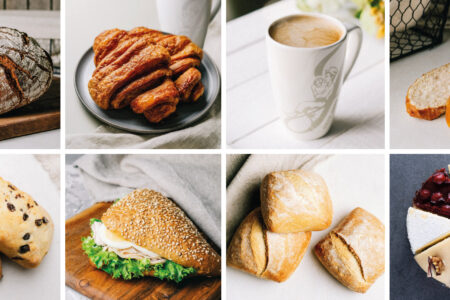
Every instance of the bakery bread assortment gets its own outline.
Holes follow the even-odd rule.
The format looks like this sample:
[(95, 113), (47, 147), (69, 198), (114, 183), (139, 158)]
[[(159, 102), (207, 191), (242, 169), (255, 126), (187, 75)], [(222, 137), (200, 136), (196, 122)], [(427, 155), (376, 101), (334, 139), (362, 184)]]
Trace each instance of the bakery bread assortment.
[[(227, 265), (261, 278), (282, 282), (288, 279), (298, 267), (307, 249), (311, 239), (312, 231), (326, 230), (332, 224), (333, 212), (331, 199), (325, 180), (319, 175), (310, 171), (298, 170), (270, 172), (263, 178), (260, 188), (260, 196), (261, 206), (253, 210), (242, 222), (234, 234), (228, 247), (227, 254)], [(384, 265), (385, 229), (383, 224), (373, 215), (361, 208), (356, 208), (315, 246), (314, 251), (318, 259), (332, 275), (348, 288), (356, 292), (365, 293), (378, 277), (384, 273)]]
[(227, 264), (233, 267), (249, 273), (255, 276), (280, 282), (285, 281), (296, 269), (300, 263), (306, 251), (311, 238), (311, 232), (283, 233), (275, 233), (268, 230), (264, 224), (262, 217), (260, 208), (256, 208), (245, 218), (236, 231), (228, 248), (227, 255)]
[(273, 232), (284, 233), (304, 231), (320, 231), (326, 229), (331, 225), (333, 213), (332, 205), (327, 186), (322, 177), (315, 173), (301, 170), (288, 170), (290, 171), (273, 172), (266, 175), (262, 182), (260, 190), (261, 205), (261, 209), (263, 217), (268, 229)]
[(444, 169), (439, 169), (434, 172), (422, 185), (420, 189), (417, 191), (413, 200), (413, 207), (409, 208), (407, 216), (407, 229), (408, 237), (414, 257), (419, 266), (431, 277), (450, 287), (450, 250), (450, 178), (448, 172)]
[(227, 250), (227, 265), (262, 278), (280, 282), (287, 280), (298, 267), (305, 253), (310, 242), (312, 230), (323, 230), (330, 226), (332, 219), (332, 204), (325, 181), (317, 174), (301, 170), (291, 170), (269, 173), (263, 178), (260, 188), (260, 196), (261, 206), (252, 211), (242, 222), (234, 234)]
[(413, 83), (408, 89), (406, 97), (406, 109), (409, 115), (413, 117), (428, 120), (433, 120), (439, 117), (445, 113), (447, 104), (450, 100), (450, 63), (434, 69), (424, 74)]
[(1, 200), (0, 211), (0, 252), (18, 264), (26, 268), (33, 268), (39, 265), (49, 250), (53, 237), (54, 225), (50, 216), (31, 196), (15, 187), (12, 183), (0, 178), (0, 196)]
[(95, 54), (94, 61), (96, 68), (88, 85), (89, 91), (92, 98), (99, 107), (105, 110), (110, 109), (120, 109), (130, 106), (135, 113), (142, 114), (152, 123), (158, 123), (175, 112), (179, 101), (188, 103), (197, 101), (204, 93), (204, 87), (201, 81), (201, 73), (197, 68), (200, 64), (204, 52), (187, 37), (168, 34), (143, 27), (138, 27), (129, 31), (114, 29), (105, 31), (96, 37), (93, 48)]
[(380, 276), (384, 273), (385, 263), (385, 236), (384, 238), (385, 229), (384, 225), (372, 214), (361, 208), (356, 208), (337, 225), (330, 233), (315, 246), (314, 250), (315, 254), (324, 267), (338, 280), (346, 287), (356, 292), (365, 293), (376, 280)]
[(52, 80), (53, 70), (52, 60), (48, 53), (32, 38), (26, 34), (15, 29), (4, 27), (0, 27), (0, 115), (26, 105), (36, 100), (44, 94), (50, 86)]
[(220, 256), (205, 239), (187, 216), (175, 203), (156, 191), (145, 189), (141, 189), (133, 192), (116, 202), (104, 213), (100, 220), (91, 219), (92, 236), (83, 238), (82, 247), (93, 266), (106, 272), (114, 278), (130, 279), (149, 276), (181, 282), (184, 278), (196, 275), (211, 276), (220, 276), (221, 261)]

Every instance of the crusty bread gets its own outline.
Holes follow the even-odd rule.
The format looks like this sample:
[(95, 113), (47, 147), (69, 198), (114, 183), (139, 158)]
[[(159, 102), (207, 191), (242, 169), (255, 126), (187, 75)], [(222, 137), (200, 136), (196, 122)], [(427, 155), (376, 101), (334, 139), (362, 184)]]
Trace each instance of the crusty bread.
[(255, 276), (280, 282), (287, 280), (296, 269), (300, 263), (306, 251), (311, 238), (311, 232), (285, 233), (274, 233), (267, 230), (262, 219), (260, 207), (250, 213), (243, 221), (235, 233), (228, 248), (227, 255), (227, 264), (232, 267), (236, 268), (249, 273)]
[(268, 229), (273, 232), (282, 233), (290, 233), (304, 231), (318, 231), (326, 229), (331, 225), (333, 212), (331, 201), (326, 183), (320, 175), (314, 173), (301, 170), (293, 170), (289, 171), (273, 172), (265, 176), (262, 182), (260, 190), (261, 206), (261, 210), (264, 221)]
[(31, 196), (21, 191), (9, 182), (0, 178), (0, 251), (17, 263), (26, 268), (32, 268), (38, 266), (49, 250), (53, 235), (54, 225), (51, 218), (44, 208), (34, 201)]
[(47, 52), (39, 46), (35, 40), (24, 33), (12, 28), (0, 27), (0, 115), (28, 104), (36, 100), (46, 92), (50, 86), (52, 80), (53, 70), (51, 58)]
[(192, 267), (196, 269), (198, 275), (220, 276), (221, 257), (211, 246), (200, 233), (196, 227), (186, 215), (175, 203), (156, 191), (145, 189), (141, 189), (132, 192), (110, 207), (101, 218), (107, 229), (129, 241), (160, 255), (185, 267)]
[(356, 208), (347, 216), (322, 240), (315, 247), (315, 253), (317, 257), (327, 270), (338, 280), (344, 285), (355, 292), (365, 293), (376, 280), (380, 276), (384, 273), (385, 250), (384, 225), (373, 215), (361, 208)]
[(450, 98), (450, 63), (434, 69), (424, 74), (413, 83), (408, 89), (406, 97), (406, 110), (410, 116), (427, 120), (432, 120), (437, 118), (446, 112), (446, 106), (447, 102)]

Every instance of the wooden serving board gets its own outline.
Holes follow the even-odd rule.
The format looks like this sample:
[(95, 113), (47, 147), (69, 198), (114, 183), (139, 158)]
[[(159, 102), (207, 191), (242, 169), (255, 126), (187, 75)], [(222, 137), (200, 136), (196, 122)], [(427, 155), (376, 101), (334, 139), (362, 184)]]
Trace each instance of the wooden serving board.
[(94, 218), (100, 218), (105, 211), (109, 208), (112, 202), (102, 202), (98, 203), (66, 221), (66, 285), (76, 290), (84, 295), (93, 299), (99, 299), (112, 300), (119, 299), (123, 300), (130, 299), (196, 299), (206, 300), (213, 299), (220, 299), (221, 295), (221, 277), (215, 278), (195, 277), (187, 279), (179, 284), (167, 281), (162, 281), (157, 278), (151, 277), (147, 277), (128, 281), (119, 279), (114, 279), (108, 274), (91, 266), (87, 257), (81, 247), (81, 238), (90, 235), (89, 219)]
[(54, 78), (48, 91), (39, 99), (28, 105), (0, 116), (0, 140), (46, 131), (60, 128), (60, 78)]

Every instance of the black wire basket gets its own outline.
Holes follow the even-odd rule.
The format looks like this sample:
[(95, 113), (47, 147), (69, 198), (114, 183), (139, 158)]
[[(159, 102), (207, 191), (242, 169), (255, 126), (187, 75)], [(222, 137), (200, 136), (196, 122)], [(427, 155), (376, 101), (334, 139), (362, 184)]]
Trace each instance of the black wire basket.
[[(0, 9), (7, 10), (7, 9), (24, 10), (59, 10), (60, 6), (60, 0), (28, 0), (24, 1), (10, 0), (0, 0), (2, 4), (0, 5)], [(49, 53), (52, 58), (54, 69), (54, 75), (60, 75), (60, 64), (61, 66), (60, 56), (61, 48), (60, 39), (36, 39), (41, 46), (43, 48)]]
[(430, 48), (442, 43), (444, 29), (447, 18), (450, 0), (390, 0), (390, 60), (393, 61), (425, 49)]

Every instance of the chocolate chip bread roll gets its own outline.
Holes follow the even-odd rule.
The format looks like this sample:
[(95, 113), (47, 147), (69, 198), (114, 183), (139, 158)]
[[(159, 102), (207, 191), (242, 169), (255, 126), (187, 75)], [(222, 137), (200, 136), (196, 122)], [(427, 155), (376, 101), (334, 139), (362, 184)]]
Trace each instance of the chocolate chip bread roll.
[(52, 240), (53, 235), (54, 225), (49, 215), (43, 207), (39, 206), (37, 202), (33, 200), (31, 196), (15, 187), (14, 185), (0, 177), (0, 251), (17, 263), (26, 268), (33, 268), (38, 266), (48, 251)]

